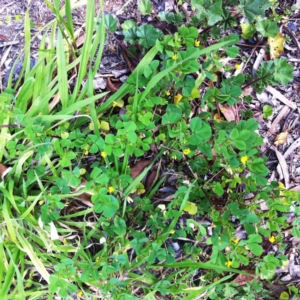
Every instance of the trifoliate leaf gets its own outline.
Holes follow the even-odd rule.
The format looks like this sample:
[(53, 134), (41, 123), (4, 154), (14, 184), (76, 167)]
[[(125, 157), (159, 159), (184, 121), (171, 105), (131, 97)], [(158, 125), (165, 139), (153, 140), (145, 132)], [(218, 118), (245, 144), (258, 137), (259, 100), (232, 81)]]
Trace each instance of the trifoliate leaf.
[(284, 51), (284, 46), (285, 38), (280, 34), (282, 33), (278, 33), (275, 38), (270, 37), (269, 36), (268, 41), (270, 48), (270, 55), (271, 59), (278, 58)]
[(194, 203), (187, 201), (186, 205), (183, 210), (191, 215), (195, 215), (196, 214), (198, 209), (195, 203)]
[(286, 132), (283, 132), (277, 135), (275, 139), (274, 145), (277, 146), (285, 144), (287, 140), (288, 132), (284, 131)]
[(248, 19), (249, 23), (253, 23), (252, 22), (256, 17), (260, 16), (264, 16), (265, 12), (271, 5), (269, 1), (267, 0), (241, 0), (240, 3), (240, 5), (238, 7), (239, 12), (242, 12), (245, 18), (246, 17)]
[(264, 20), (259, 20), (256, 26), (257, 31), (258, 31), (265, 37), (270, 37), (274, 38), (279, 33), (279, 29), (276, 22), (271, 21), (268, 19)]
[(246, 40), (247, 40), (251, 39), (256, 32), (256, 28), (252, 25), (247, 23), (242, 23), (241, 25), (242, 31), (242, 35), (240, 36)]

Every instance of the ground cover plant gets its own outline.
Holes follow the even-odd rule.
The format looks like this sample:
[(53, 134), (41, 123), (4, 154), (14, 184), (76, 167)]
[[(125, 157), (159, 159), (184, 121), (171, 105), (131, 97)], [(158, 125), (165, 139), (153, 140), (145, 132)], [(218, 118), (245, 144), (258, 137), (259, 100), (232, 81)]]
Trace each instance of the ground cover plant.
[[(35, 64), (31, 65), (31, 25), (28, 11), (24, 20), (25, 46), (14, 66), (21, 60), (23, 67), (16, 81), (12, 70), (6, 87), (0, 94), (1, 111), (0, 162), (1, 228), (0, 251), (0, 295), (9, 299), (258, 299), (271, 299), (277, 270), (286, 268), (290, 259), (283, 254), (286, 247), (284, 231), (294, 238), (300, 238), (299, 221), (286, 222), (292, 206), (295, 217), (299, 215), (299, 192), (286, 188), (282, 182), (269, 180), (268, 158), (259, 151), (264, 139), (258, 133), (259, 124), (248, 109), (228, 116), (242, 104), (251, 102), (251, 96), (242, 93), (250, 85), (259, 93), (269, 86), (287, 85), (293, 78), (293, 68), (282, 55), (284, 38), (280, 31), (281, 16), (276, 13), (276, 1), (254, 0), (227, 1), (191, 0), (192, 17), (180, 12), (159, 12), (158, 17), (164, 28), (129, 20), (119, 23), (111, 14), (104, 14), (103, 5), (97, 15), (94, 1), (87, 1), (83, 43), (79, 43), (79, 35), (72, 18), (72, 11), (84, 3), (66, 0), (64, 6), (57, 0), (46, 2), (56, 18), (41, 30), (43, 37)], [(122, 29), (129, 58), (142, 57), (124, 84), (110, 93), (95, 89), (95, 79), (102, 61), (105, 44), (118, 29)], [(255, 38), (268, 44), (269, 57), (252, 74), (241, 71), (246, 60), (239, 53), (240, 37), (247, 41)], [(297, 285), (281, 286), (280, 299), (287, 299), (298, 294)], [(142, 15), (152, 14), (152, 2), (143, 0), (137, 5)], [(272, 107), (265, 106), (264, 117), (272, 116)], [(277, 146), (282, 144), (283, 135), (277, 137)], [(230, 59), (238, 59), (240, 63), (231, 64)], [(236, 18), (244, 18), (240, 26)]]

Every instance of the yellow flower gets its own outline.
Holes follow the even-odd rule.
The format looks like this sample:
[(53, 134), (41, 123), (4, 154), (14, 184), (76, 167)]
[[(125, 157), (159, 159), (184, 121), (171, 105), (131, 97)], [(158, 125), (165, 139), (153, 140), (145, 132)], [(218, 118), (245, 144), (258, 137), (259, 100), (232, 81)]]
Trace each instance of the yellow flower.
[(78, 297), (81, 297), (83, 294), (82, 290), (81, 292), (80, 290), (77, 294)]
[(248, 156), (242, 156), (244, 157), (240, 157), (242, 158), (240, 159), (243, 164), (245, 164), (248, 160)]
[(170, 91), (167, 91), (164, 93), (168, 96), (171, 94)]
[(232, 265), (233, 264), (232, 261), (227, 261), (225, 264), (229, 269)]
[(235, 67), (236, 70), (241, 70), (241, 65), (240, 64), (236, 64)]
[(176, 60), (178, 58), (177, 54), (174, 54), (172, 57), (173, 60)]
[(114, 107), (118, 106), (118, 103), (115, 101), (114, 100), (112, 106)]
[(109, 194), (110, 193), (113, 193), (115, 189), (113, 188), (115, 187), (110, 186), (108, 189)]
[(104, 159), (107, 155), (107, 153), (103, 151), (102, 153), (101, 151), (101, 155)]
[(174, 98), (174, 104), (176, 104), (180, 102), (183, 97), (181, 94), (177, 94)]
[(239, 238), (236, 238), (232, 241), (236, 244), (238, 244), (239, 240)]
[(270, 242), (273, 243), (275, 242), (275, 237), (273, 236), (272, 235), (269, 239)]
[(87, 155), (89, 154), (89, 151), (87, 149), (84, 154)]
[(183, 152), (186, 156), (187, 155), (192, 151), (188, 148), (187, 148), (186, 149), (185, 148)]
[(171, 230), (170, 233), (170, 234), (174, 234), (175, 232), (175, 230)]
[(195, 40), (194, 46), (195, 45), (197, 47), (200, 45), (200, 41), (199, 40)]

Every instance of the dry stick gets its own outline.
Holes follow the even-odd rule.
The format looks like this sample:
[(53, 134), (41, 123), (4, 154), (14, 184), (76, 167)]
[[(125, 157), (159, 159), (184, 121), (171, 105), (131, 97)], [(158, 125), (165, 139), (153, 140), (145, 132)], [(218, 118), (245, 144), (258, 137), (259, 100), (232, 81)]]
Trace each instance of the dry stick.
[(293, 110), (297, 109), (297, 105), (291, 101), (289, 100), (283, 95), (278, 91), (271, 86), (267, 86), (266, 89), (269, 93), (270, 93), (275, 97), (286, 105), (293, 109)]
[(291, 144), (291, 145), (286, 151), (283, 156), (285, 158), (289, 156), (293, 151), (299, 147), (300, 147), (300, 137), (295, 141)]
[(255, 77), (256, 75), (256, 73), (265, 55), (265, 49), (263, 48), (261, 49), (260, 49), (259, 53), (256, 59), (252, 69), (252, 76)]
[(295, 37), (293, 33), (294, 32), (291, 32), (289, 28), (284, 26), (283, 29), (283, 31), (289, 35), (293, 41), (297, 48), (298, 49), (297, 54), (298, 58), (300, 55), (300, 44), (299, 42)]
[(282, 118), (286, 116), (290, 111), (290, 108), (288, 106), (284, 106), (283, 108), (277, 116), (273, 122), (271, 126), (268, 131), (270, 133), (266, 136), (270, 136), (270, 135), (275, 133), (275, 129), (277, 125), (278, 125)]
[(245, 69), (247, 65), (254, 53), (258, 46), (259, 48), (261, 43), (262, 43), (263, 39), (264, 38), (260, 39), (256, 45), (254, 47), (251, 52), (249, 57), (246, 62), (242, 70), (241, 71), (242, 74)]
[(270, 148), (275, 152), (279, 162), (279, 166), (278, 164), (277, 169), (280, 166), (282, 170), (283, 175), (285, 183), (286, 190), (287, 189), (288, 189), (290, 184), (289, 175), (288, 166), (284, 157), (276, 148), (277, 147), (273, 146)]

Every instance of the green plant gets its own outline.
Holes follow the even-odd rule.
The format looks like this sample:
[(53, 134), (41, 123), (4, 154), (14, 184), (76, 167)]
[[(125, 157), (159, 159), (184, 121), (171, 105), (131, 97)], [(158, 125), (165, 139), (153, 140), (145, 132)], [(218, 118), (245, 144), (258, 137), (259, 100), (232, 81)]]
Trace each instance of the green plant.
[[(275, 244), (280, 249), (284, 248), (282, 230), (289, 230), (286, 214), (294, 202), (299, 203), (299, 193), (285, 189), (281, 183), (268, 181), (267, 158), (261, 156), (259, 149), (263, 141), (257, 132), (258, 124), (248, 112), (239, 123), (214, 119), (215, 112), (220, 112), (221, 105), (239, 105), (245, 85), (253, 84), (259, 92), (268, 84), (287, 84), (292, 78), (292, 68), (284, 58), (263, 63), (253, 83), (243, 73), (223, 80), (223, 57), (238, 58), (239, 35), (231, 34), (208, 46), (203, 46), (196, 24), (205, 25), (210, 34), (217, 36), (222, 33), (212, 27), (218, 23), (226, 29), (234, 23), (223, 1), (191, 1), (198, 10), (191, 23), (181, 26), (175, 34), (163, 35), (161, 31), (150, 25), (138, 26), (129, 19), (121, 25), (126, 39), (145, 55), (128, 79), (117, 92), (109, 96), (105, 93), (95, 94), (93, 80), (101, 61), (105, 41), (117, 28), (117, 21), (110, 15), (104, 15), (103, 11), (94, 19), (94, 1), (88, 1), (86, 16), (86, 39), (82, 48), (78, 50), (71, 12), (73, 7), (69, 0), (61, 10), (59, 1), (46, 1), (56, 18), (47, 28), (51, 32), (49, 43), (43, 37), (37, 64), (30, 70), (30, 25), (28, 12), (25, 19), (25, 34), (24, 65), (19, 79), (15, 84), (11, 74), (7, 89), (0, 94), (1, 116), (0, 156), (4, 166), (10, 166), (0, 185), (2, 216), (2, 233), (0, 237), (0, 294), (12, 298), (43, 299), (80, 296), (93, 299), (96, 289), (100, 293), (99, 297), (110, 299), (153, 299), (164, 295), (180, 299), (194, 299), (204, 292), (209, 299), (222, 299), (223, 295), (237, 299), (254, 299), (258, 295), (268, 296), (268, 292), (263, 287), (262, 280), (272, 281), (276, 268), (286, 266), (286, 256), (270, 254), (265, 246)], [(248, 37), (258, 32), (264, 36), (273, 36), (277, 31), (274, 21), (255, 18), (256, 14), (263, 14), (271, 5), (264, 1), (231, 1), (254, 27), (242, 32)], [(159, 14), (161, 21), (177, 25), (185, 18), (182, 14)], [(236, 273), (256, 277), (240, 288), (230, 281)], [(150, 1), (140, 1), (139, 8), (143, 14), (150, 13)], [(154, 196), (162, 193), (161, 188), (171, 188), (173, 194), (154, 200)], [(296, 219), (292, 225), (291, 234), (299, 238), (299, 223)], [(71, 73), (76, 67), (78, 74), (72, 86), (68, 84)], [(199, 105), (199, 114), (191, 106), (192, 100)], [(246, 232), (240, 239), (237, 224)], [(180, 262), (175, 244), (181, 245)], [(170, 187), (172, 169), (176, 178)], [(271, 113), (268, 107), (264, 109), (265, 117)], [(96, 101), (105, 97), (105, 101), (96, 106)], [(260, 210), (261, 200), (268, 209)], [(142, 165), (135, 173), (136, 161)], [(205, 86), (205, 92), (200, 96), (200, 88)], [(121, 115), (118, 106), (125, 108)], [(244, 269), (257, 272), (248, 274)]]

